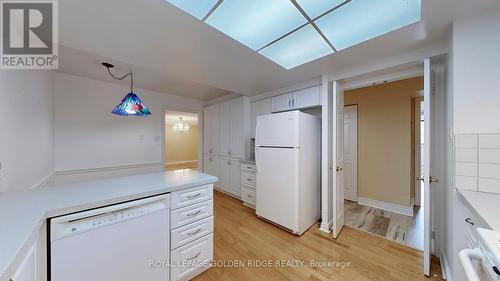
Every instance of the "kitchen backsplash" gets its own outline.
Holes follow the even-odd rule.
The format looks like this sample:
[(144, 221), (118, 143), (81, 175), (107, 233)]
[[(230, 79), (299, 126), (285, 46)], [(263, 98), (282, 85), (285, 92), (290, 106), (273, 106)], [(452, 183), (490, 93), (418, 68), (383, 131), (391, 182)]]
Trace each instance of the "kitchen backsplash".
[(470, 190), (481, 192), (496, 193), (500, 194), (500, 134), (468, 134), (466, 135), (455, 135), (455, 187), (459, 189)]

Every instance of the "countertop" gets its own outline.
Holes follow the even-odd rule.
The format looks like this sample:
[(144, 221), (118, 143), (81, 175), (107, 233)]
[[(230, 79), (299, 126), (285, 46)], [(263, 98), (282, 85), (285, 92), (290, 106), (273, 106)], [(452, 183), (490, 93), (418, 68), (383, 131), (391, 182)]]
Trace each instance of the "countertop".
[(83, 182), (75, 184), (47, 187), (31, 190), (0, 194), (0, 280), (4, 280), (6, 271), (25, 244), (29, 242), (32, 237), (37, 234), (39, 229), (46, 219), (66, 214), (118, 203), (166, 193), (201, 185), (215, 183), (218, 178), (192, 170), (179, 170), (115, 178), (103, 180)]
[(463, 190), (457, 189), (458, 193), (473, 210), (495, 231), (500, 231), (500, 194), (485, 193), (472, 191)]
[(254, 164), (256, 163), (255, 160), (256, 159), (250, 158), (248, 159), (243, 159), (241, 162), (241, 163)]

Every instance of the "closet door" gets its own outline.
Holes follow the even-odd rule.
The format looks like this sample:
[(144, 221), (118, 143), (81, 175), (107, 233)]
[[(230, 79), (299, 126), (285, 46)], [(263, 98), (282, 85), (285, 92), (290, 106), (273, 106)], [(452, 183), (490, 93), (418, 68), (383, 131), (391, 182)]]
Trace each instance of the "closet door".
[(230, 169), (231, 173), (230, 188), (230, 193), (239, 198), (241, 197), (241, 162), (238, 160), (230, 160)]
[(232, 122), (231, 120), (233, 117), (231, 101), (220, 104), (220, 155), (226, 157), (230, 157), (232, 132), (231, 134), (232, 126)]
[(243, 156), (243, 111), (243, 98), (239, 98), (234, 100), (230, 104), (230, 138), (229, 157), (234, 158), (242, 158)]
[(220, 112), (219, 105), (214, 105), (209, 107), (205, 108), (204, 113), (204, 151), (206, 154), (217, 155), (220, 153), (219, 141), (220, 139)]
[[(205, 155), (204, 158), (204, 171), (205, 173), (216, 177), (220, 177), (220, 158), (215, 156), (209, 155)], [(217, 181), (214, 185), (218, 186), (218, 182)]]
[(231, 193), (231, 160), (229, 159), (220, 159), (220, 172), (219, 183), (218, 188), (227, 193)]

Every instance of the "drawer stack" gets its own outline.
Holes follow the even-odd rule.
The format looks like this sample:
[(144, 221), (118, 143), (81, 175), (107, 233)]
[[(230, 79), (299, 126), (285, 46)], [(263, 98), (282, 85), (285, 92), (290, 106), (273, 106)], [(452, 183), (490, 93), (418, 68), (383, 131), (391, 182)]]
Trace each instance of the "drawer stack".
[(205, 185), (199, 187), (173, 192), (171, 198), (171, 252), (170, 257), (171, 261), (170, 280), (174, 281), (181, 280), (189, 280), (200, 273), (209, 268), (210, 263), (213, 258), (213, 231), (214, 227), (213, 212), (213, 185)]
[(256, 199), (256, 168), (255, 164), (247, 163), (241, 163), (241, 199), (246, 206), (250, 207), (255, 209)]

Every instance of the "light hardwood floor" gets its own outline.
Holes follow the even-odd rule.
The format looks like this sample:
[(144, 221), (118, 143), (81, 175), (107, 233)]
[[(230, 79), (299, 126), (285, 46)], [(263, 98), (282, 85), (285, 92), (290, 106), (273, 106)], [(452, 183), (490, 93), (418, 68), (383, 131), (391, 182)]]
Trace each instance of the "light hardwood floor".
[(375, 234), (390, 240), (407, 245), (418, 250), (423, 250), (423, 210), (420, 208), (414, 208), (414, 216), (410, 217), (371, 207), (365, 206), (346, 200), (344, 205), (345, 211), (345, 224), (350, 226), (370, 233)]
[[(215, 191), (214, 205), (215, 211), (214, 258), (216, 262), (240, 261), (246, 264), (250, 261), (259, 260), (287, 260), (291, 261), (298, 260), (306, 262), (304, 267), (280, 267), (272, 266), (268, 268), (260, 267), (213, 267), (192, 280), (313, 280), (354, 280), (367, 281), (382, 280), (386, 281), (397, 280), (405, 281), (420, 280), (442, 280), (438, 277), (427, 278), (422, 274), (423, 260), (421, 253), (406, 246), (345, 226), (338, 239), (334, 239), (329, 235), (318, 230), (319, 225), (315, 225), (300, 237), (295, 236), (259, 219), (255, 215), (254, 210), (243, 206), (240, 201)], [(311, 266), (310, 261), (326, 261), (349, 262), (351, 266), (342, 268)], [(432, 268), (433, 274), (440, 274), (440, 266), (437, 260), (433, 260)]]

